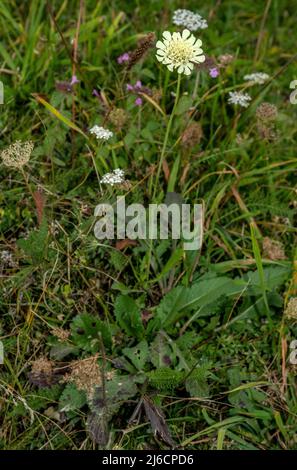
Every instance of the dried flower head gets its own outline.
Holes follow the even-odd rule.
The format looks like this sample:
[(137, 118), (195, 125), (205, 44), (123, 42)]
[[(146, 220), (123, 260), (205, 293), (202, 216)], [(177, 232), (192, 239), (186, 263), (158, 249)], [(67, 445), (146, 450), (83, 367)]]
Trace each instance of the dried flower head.
[(259, 136), (261, 139), (272, 142), (277, 140), (278, 135), (276, 131), (273, 126), (268, 125), (260, 121), (258, 121), (257, 124), (257, 128)]
[(270, 78), (268, 74), (259, 72), (255, 72), (257, 73), (248, 74), (244, 76), (244, 80), (252, 83), (253, 84), (263, 84)]
[(228, 101), (229, 104), (239, 105), (239, 106), (247, 108), (249, 106), (249, 102), (250, 102), (252, 98), (247, 93), (237, 92), (229, 92), (229, 96)]
[(195, 63), (201, 63), (205, 61), (205, 56), (201, 48), (202, 42), (200, 39), (196, 39), (190, 32), (190, 31), (186, 29), (181, 33), (175, 32), (172, 34), (167, 31), (163, 32), (163, 41), (158, 41), (156, 45), (157, 49), (156, 57), (161, 63), (165, 64), (170, 71), (177, 69), (177, 72), (181, 74), (190, 75)]
[(282, 260), (286, 259), (284, 248), (282, 243), (278, 241), (270, 239), (269, 237), (265, 237), (263, 240), (263, 245), (262, 243), (263, 251), (263, 256), (271, 260)]
[(66, 342), (69, 337), (71, 333), (67, 330), (65, 330), (62, 328), (56, 327), (52, 329), (52, 334), (62, 342)]
[(297, 320), (297, 297), (291, 297), (289, 301), (286, 308), (284, 313), (287, 318), (290, 319)]
[[(99, 354), (95, 355), (82, 360), (74, 361), (70, 364), (70, 373), (66, 374), (62, 381), (69, 383), (74, 383), (79, 390), (83, 390), (86, 392), (89, 399), (92, 397), (96, 388), (102, 385), (102, 376), (103, 372), (100, 368), (98, 361)], [(109, 381), (114, 375), (114, 371), (110, 371), (105, 373), (104, 378)]]
[(129, 70), (137, 63), (142, 59), (148, 50), (154, 46), (155, 41), (156, 37), (154, 32), (149, 32), (145, 37), (140, 40), (137, 49), (136, 49), (129, 54), (128, 69)]
[(272, 122), (276, 120), (278, 114), (278, 110), (276, 106), (271, 104), (267, 102), (263, 102), (262, 104), (257, 107), (256, 114), (257, 119), (264, 122)]
[(99, 355), (97, 354), (95, 355), (83, 360), (74, 361), (70, 364), (71, 372), (65, 375), (64, 379), (62, 380), (68, 383), (74, 383), (79, 390), (84, 390), (89, 396), (92, 394), (95, 387), (100, 385), (102, 380), (101, 375), (101, 371), (98, 363), (98, 359)]
[(203, 133), (201, 125), (197, 122), (193, 122), (186, 128), (181, 137), (181, 144), (183, 148), (188, 149), (189, 149), (200, 143)]
[(278, 112), (277, 107), (268, 103), (264, 102), (259, 106), (256, 111), (257, 127), (258, 133), (261, 139), (264, 139), (268, 141), (275, 141), (277, 138), (277, 133), (275, 129), (275, 121), (277, 117)]
[(94, 134), (98, 140), (109, 140), (113, 135), (114, 134), (110, 131), (109, 130), (97, 125), (96, 125), (92, 127), (89, 132), (92, 134)]
[(110, 122), (118, 129), (116, 130), (121, 130), (125, 125), (127, 121), (128, 117), (128, 116), (125, 110), (121, 108), (113, 108), (110, 112), (108, 117)]
[(40, 358), (32, 362), (32, 366), (31, 371), (29, 374), (29, 379), (31, 383), (39, 387), (50, 387), (60, 381), (60, 375), (55, 372), (53, 368), (54, 364), (53, 362), (44, 357), (40, 357)]
[(179, 9), (174, 11), (173, 18), (173, 22), (175, 25), (182, 26), (186, 28), (191, 31), (196, 31), (200, 29), (205, 29), (209, 26), (208, 25), (207, 21), (201, 17), (202, 16), (198, 14), (186, 9)]
[(229, 65), (234, 59), (234, 56), (230, 54), (223, 54), (218, 57), (218, 59), (220, 66), (225, 67)]
[(17, 141), (12, 144), (7, 148), (3, 150), (0, 154), (4, 165), (8, 167), (15, 168), (22, 168), (29, 160), (34, 147), (33, 141), (27, 141), (23, 142)]

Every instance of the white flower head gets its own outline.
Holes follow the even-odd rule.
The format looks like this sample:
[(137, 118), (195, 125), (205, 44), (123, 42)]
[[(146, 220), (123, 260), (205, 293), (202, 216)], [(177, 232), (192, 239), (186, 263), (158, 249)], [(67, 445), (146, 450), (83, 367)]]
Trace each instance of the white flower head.
[(173, 17), (173, 23), (176, 25), (185, 27), (191, 31), (196, 31), (200, 29), (205, 29), (209, 26), (208, 25), (207, 21), (201, 17), (198, 13), (195, 13), (189, 10), (183, 9), (179, 9), (174, 12)]
[(95, 135), (98, 140), (109, 140), (113, 135), (114, 134), (110, 131), (100, 126), (96, 125), (89, 130), (90, 133)]
[(229, 96), (228, 101), (229, 104), (239, 105), (246, 108), (247, 107), (249, 106), (249, 103), (251, 100), (252, 99), (250, 95), (246, 93), (238, 92), (229, 92)]
[(244, 76), (244, 80), (247, 81), (251, 82), (254, 84), (263, 84), (270, 78), (268, 74), (259, 72), (257, 72), (255, 73), (249, 74)]
[(177, 72), (181, 74), (190, 75), (194, 67), (194, 63), (203, 63), (205, 60), (205, 56), (201, 47), (202, 43), (201, 39), (196, 39), (194, 35), (191, 34), (189, 30), (185, 29), (182, 33), (177, 32), (171, 33), (167, 31), (163, 32), (163, 42), (159, 40), (156, 45), (157, 49), (156, 58), (162, 63), (167, 66), (170, 71), (177, 69)]
[(124, 170), (118, 169), (116, 169), (111, 172), (104, 175), (100, 181), (100, 183), (107, 184), (111, 185), (112, 186), (119, 184), (123, 184), (125, 181), (125, 174)]

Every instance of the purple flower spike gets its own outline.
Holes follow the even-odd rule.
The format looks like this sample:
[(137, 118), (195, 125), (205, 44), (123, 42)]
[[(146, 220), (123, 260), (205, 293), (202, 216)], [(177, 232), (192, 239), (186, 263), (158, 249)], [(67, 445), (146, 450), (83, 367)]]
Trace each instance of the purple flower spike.
[(140, 90), (142, 88), (142, 84), (140, 80), (139, 79), (136, 83), (134, 88), (137, 90)]
[(137, 106), (141, 106), (143, 102), (141, 98), (139, 96), (137, 99), (136, 97), (135, 104)]
[(127, 91), (134, 91), (134, 87), (130, 84), (127, 84), (126, 87)]
[(214, 67), (214, 68), (209, 69), (209, 75), (213, 78), (215, 78), (219, 76), (219, 72), (218, 68)]
[(95, 89), (93, 89), (92, 94), (92, 95), (98, 97), (96, 98), (100, 98), (100, 96), (97, 90)]

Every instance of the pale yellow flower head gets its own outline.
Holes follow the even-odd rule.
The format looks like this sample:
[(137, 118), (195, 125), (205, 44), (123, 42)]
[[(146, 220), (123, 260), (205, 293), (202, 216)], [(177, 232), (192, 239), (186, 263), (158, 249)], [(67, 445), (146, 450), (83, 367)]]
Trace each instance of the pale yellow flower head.
[(202, 43), (201, 39), (196, 39), (195, 36), (186, 29), (181, 33), (177, 32), (171, 33), (167, 31), (163, 32), (163, 41), (158, 41), (156, 45), (157, 49), (156, 58), (162, 63), (167, 66), (170, 71), (177, 69), (177, 72), (181, 74), (190, 75), (195, 63), (203, 63), (205, 60), (205, 56), (201, 47)]

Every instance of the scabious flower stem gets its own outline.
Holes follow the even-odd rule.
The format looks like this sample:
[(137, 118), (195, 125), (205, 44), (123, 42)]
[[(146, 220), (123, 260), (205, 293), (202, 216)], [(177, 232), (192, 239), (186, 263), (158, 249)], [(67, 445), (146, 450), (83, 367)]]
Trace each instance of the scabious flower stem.
[(180, 92), (181, 74), (178, 74), (176, 93), (174, 105), (169, 119), (167, 125), (166, 131), (163, 143), (161, 154), (158, 165), (155, 183), (154, 189), (153, 196), (152, 200), (154, 201), (155, 199), (157, 188), (159, 181), (160, 174), (164, 158), (166, 151), (168, 140), (176, 108), (179, 98)]
[[(154, 202), (156, 197), (157, 187), (159, 183), (159, 179), (162, 166), (165, 155), (166, 150), (169, 136), (178, 101), (179, 100), (180, 90), (181, 78), (181, 74), (178, 74), (177, 86), (174, 105), (169, 119), (167, 124), (166, 131), (163, 143), (161, 154), (159, 161), (155, 182), (153, 193), (152, 201)], [(151, 262), (152, 248), (153, 240), (150, 240), (150, 244), (149, 248), (147, 268), (146, 278), (149, 279), (150, 270)]]
[(196, 99), (198, 91), (200, 77), (200, 73), (201, 72), (197, 71), (197, 75), (196, 76), (194, 88), (192, 97), (194, 101)]

